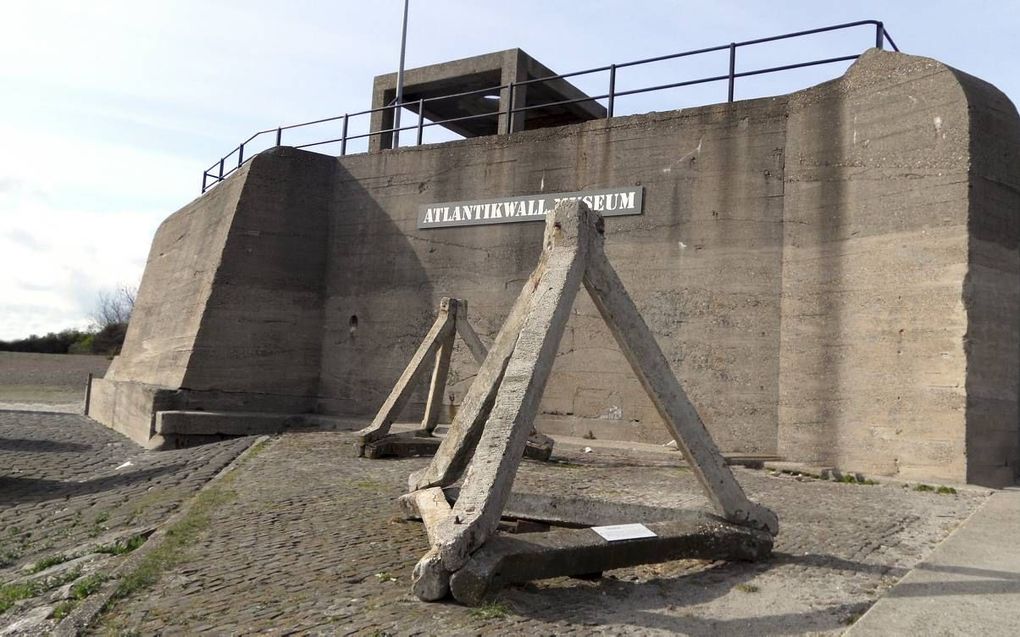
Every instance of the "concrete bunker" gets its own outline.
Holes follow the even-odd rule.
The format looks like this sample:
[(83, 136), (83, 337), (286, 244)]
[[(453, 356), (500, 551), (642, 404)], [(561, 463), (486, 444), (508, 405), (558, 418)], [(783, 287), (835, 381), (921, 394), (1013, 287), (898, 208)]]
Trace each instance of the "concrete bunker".
[[(871, 49), (840, 78), (789, 95), (545, 128), (336, 158), (281, 147), (262, 154), (165, 222), (155, 238), (123, 352), (93, 389), (91, 416), (149, 446), (185, 444), (219, 436), (303, 426), (362, 426), (372, 416), (426, 332), (441, 296), (469, 298), (481, 337), (495, 336), (540, 252), (542, 232), (537, 222), (419, 228), (418, 205), (640, 186), (645, 194), (642, 214), (606, 218), (607, 251), (674, 371), (685, 385), (721, 450), (887, 476), (1001, 486), (1013, 483), (1020, 467), (1020, 257), (1020, 174), (1017, 170), (1020, 124), (1015, 107), (994, 87), (931, 59)], [(570, 318), (536, 422), (540, 431), (663, 443), (660, 420), (589, 302), (581, 298)], [(439, 418), (447, 421), (465, 396), (474, 359), (459, 345), (451, 356), (450, 382)], [(425, 387), (410, 398), (412, 409), (424, 409)]]

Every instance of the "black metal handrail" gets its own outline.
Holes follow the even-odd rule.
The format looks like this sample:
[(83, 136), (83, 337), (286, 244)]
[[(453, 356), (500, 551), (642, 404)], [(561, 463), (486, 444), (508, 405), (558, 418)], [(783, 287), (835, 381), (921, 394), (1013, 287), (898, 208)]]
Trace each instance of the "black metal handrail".
[[(874, 47), (882, 49), (887, 41), (894, 51), (900, 51), (880, 20), (863, 20), (853, 22), (715, 46), (567, 73), (526, 80), (480, 89), (405, 102), (322, 119), (258, 131), (242, 142), (203, 172), (202, 185), (203, 193), (240, 168), (253, 157), (245, 157), (245, 147), (261, 136), (275, 134), (275, 146), (282, 146), (283, 131), (332, 122), (341, 122), (340, 137), (293, 146), (297, 148), (306, 148), (328, 144), (340, 143), (340, 156), (346, 155), (349, 141), (396, 133), (394, 141), (401, 131), (416, 130), (416, 144), (421, 145), (425, 128), (462, 121), (490, 117), (505, 117), (504, 133), (513, 133), (513, 115), (533, 109), (601, 100), (607, 100), (606, 109), (607, 118), (613, 118), (616, 98), (713, 82), (727, 81), (727, 102), (733, 102), (736, 79), (858, 59), (860, 54), (847, 55), (748, 71), (736, 72), (736, 53), (739, 48), (863, 26), (873, 26), (875, 32)], [(621, 91), (616, 90), (616, 74), (620, 69), (721, 51), (729, 51), (729, 65), (727, 74)], [(525, 85), (553, 81), (605, 72), (609, 73), (607, 94), (515, 107), (514, 103), (515, 91)], [(424, 117), (424, 107), (426, 103), (478, 94), (501, 95), (507, 91), (507, 108), (501, 111), (464, 116), (426, 123)], [(348, 134), (350, 119), (417, 104), (418, 120), (414, 125), (388, 128), (355, 135)]]

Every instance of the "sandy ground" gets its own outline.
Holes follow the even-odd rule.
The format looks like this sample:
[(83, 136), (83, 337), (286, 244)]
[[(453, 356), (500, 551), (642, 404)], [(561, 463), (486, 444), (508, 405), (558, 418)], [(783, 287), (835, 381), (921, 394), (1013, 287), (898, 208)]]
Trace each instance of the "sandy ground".
[(9, 352), (0, 352), (0, 409), (38, 410), (68, 412), (80, 412), (85, 391), (87, 376), (90, 372), (99, 378), (105, 373), (111, 361), (106, 356), (80, 355), (39, 354)]

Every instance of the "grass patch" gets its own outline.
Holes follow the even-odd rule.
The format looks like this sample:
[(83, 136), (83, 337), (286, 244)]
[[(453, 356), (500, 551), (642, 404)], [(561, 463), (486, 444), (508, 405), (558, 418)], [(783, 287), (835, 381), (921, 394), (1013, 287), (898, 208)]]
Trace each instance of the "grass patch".
[(272, 440), (268, 439), (265, 439), (257, 442), (250, 447), (243, 461), (246, 463), (250, 461), (268, 449)]
[(736, 590), (746, 593), (756, 593), (760, 591), (759, 587), (755, 585), (747, 583), (742, 583), (735, 586)]
[(485, 620), (502, 618), (506, 617), (510, 614), (510, 610), (505, 604), (498, 602), (490, 602), (474, 608), (469, 611), (469, 615), (477, 619), (481, 619)]
[(851, 474), (845, 474), (836, 481), (842, 483), (848, 484), (869, 485), (877, 485), (880, 484), (876, 481), (868, 479), (859, 479)]
[(942, 485), (936, 486), (924, 484), (918, 484), (913, 487), (914, 492), (932, 492), (938, 494), (944, 495), (957, 494), (957, 490), (954, 488)]
[(103, 583), (109, 579), (105, 574), (99, 573), (95, 573), (81, 579), (72, 586), (70, 591), (72, 599), (79, 600), (83, 600), (97, 592)]
[(41, 584), (41, 591), (48, 591), (78, 579), (81, 575), (81, 567), (77, 567), (67, 572), (59, 575), (47, 577)]
[(97, 547), (94, 552), (118, 556), (132, 552), (144, 544), (147, 539), (145, 535), (139, 534), (131, 537), (124, 541), (118, 541), (114, 543)]
[(859, 614), (853, 614), (848, 616), (841, 619), (840, 622), (844, 625), (849, 626), (854, 624), (860, 619), (861, 615)]
[(357, 489), (371, 491), (377, 491), (382, 489), (386, 486), (378, 481), (367, 479), (361, 479), (363, 480), (352, 481), (351, 486)]
[(76, 568), (62, 574), (48, 577), (43, 579), (15, 584), (8, 584), (0, 585), (0, 614), (4, 613), (18, 601), (34, 597), (80, 578), (81, 568)]
[(55, 606), (49, 618), (57, 620), (61, 620), (67, 616), (78, 604), (78, 600), (66, 600)]
[(375, 577), (382, 582), (394, 582), (398, 581), (398, 578), (387, 572), (375, 573)]
[[(104, 607), (99, 623), (106, 623), (109, 630), (109, 613), (116, 602), (151, 588), (157, 583), (163, 572), (185, 561), (191, 549), (203, 533), (209, 528), (213, 511), (236, 498), (237, 494), (230, 486), (236, 481), (237, 471), (231, 471), (197, 494), (183, 517), (167, 528), (161, 542), (141, 558), (133, 570), (121, 578), (111, 598)], [(266, 449), (271, 441), (263, 441), (250, 447), (243, 458), (234, 468), (241, 466)], [(136, 548), (148, 538), (143, 538), (139, 541), (132, 538), (137, 544)]]
[(15, 564), (23, 553), (18, 549), (5, 546), (0, 546), (0, 569)]
[(29, 572), (33, 574), (38, 573), (52, 567), (52, 566), (59, 565), (74, 558), (70, 555), (59, 554), (40, 559), (30, 567)]
[(4, 613), (13, 606), (15, 602), (33, 597), (42, 592), (42, 586), (36, 582), (28, 582), (19, 584), (8, 584), (0, 585), (0, 614)]
[(208, 527), (212, 511), (236, 497), (236, 493), (227, 486), (232, 480), (232, 474), (223, 478), (219, 484), (203, 491), (197, 495), (192, 506), (184, 517), (168, 528), (163, 543), (146, 555), (135, 569), (122, 578), (114, 594), (115, 599), (124, 598), (151, 587), (157, 582), (162, 572), (178, 564), (184, 560), (187, 550)]

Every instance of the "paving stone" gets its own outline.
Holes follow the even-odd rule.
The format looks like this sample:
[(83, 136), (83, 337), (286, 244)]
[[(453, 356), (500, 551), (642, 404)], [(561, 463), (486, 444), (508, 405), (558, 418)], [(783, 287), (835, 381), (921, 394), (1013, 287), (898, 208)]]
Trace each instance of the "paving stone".
[[(23, 411), (0, 411), (0, 583), (8, 583), (25, 575), (25, 569), (43, 559), (74, 555), (79, 548), (132, 528), (155, 527), (252, 443), (250, 439), (235, 439), (198, 448), (169, 452), (148, 452), (121, 435), (81, 415)], [(36, 606), (30, 601), (18, 612), (13, 610), (0, 615), (0, 629), (15, 622)]]
[[(410, 593), (410, 570), (429, 547), (422, 524), (402, 521), (396, 503), (410, 473), (423, 467), (429, 459), (369, 460), (338, 455), (344, 438), (332, 433), (286, 434), (238, 470), (232, 485), (238, 496), (215, 511), (209, 531), (196, 543), (186, 561), (165, 576), (152, 593), (121, 602), (96, 634), (111, 627), (148, 634), (313, 634), (336, 635), (601, 634), (838, 633), (983, 501), (982, 492), (963, 492), (951, 496), (917, 493), (892, 485), (863, 486), (769, 475), (762, 471), (736, 469), (736, 477), (751, 496), (779, 513), (782, 527), (772, 559), (756, 564), (685, 560), (612, 571), (596, 582), (562, 578), (509, 587), (495, 599), (508, 613), (492, 616), (451, 603), (422, 603)], [(551, 463), (524, 462), (514, 487), (522, 491), (584, 495), (653, 506), (699, 506), (705, 504), (694, 476), (671, 456), (642, 457), (600, 449), (600, 453), (558, 452)]]

